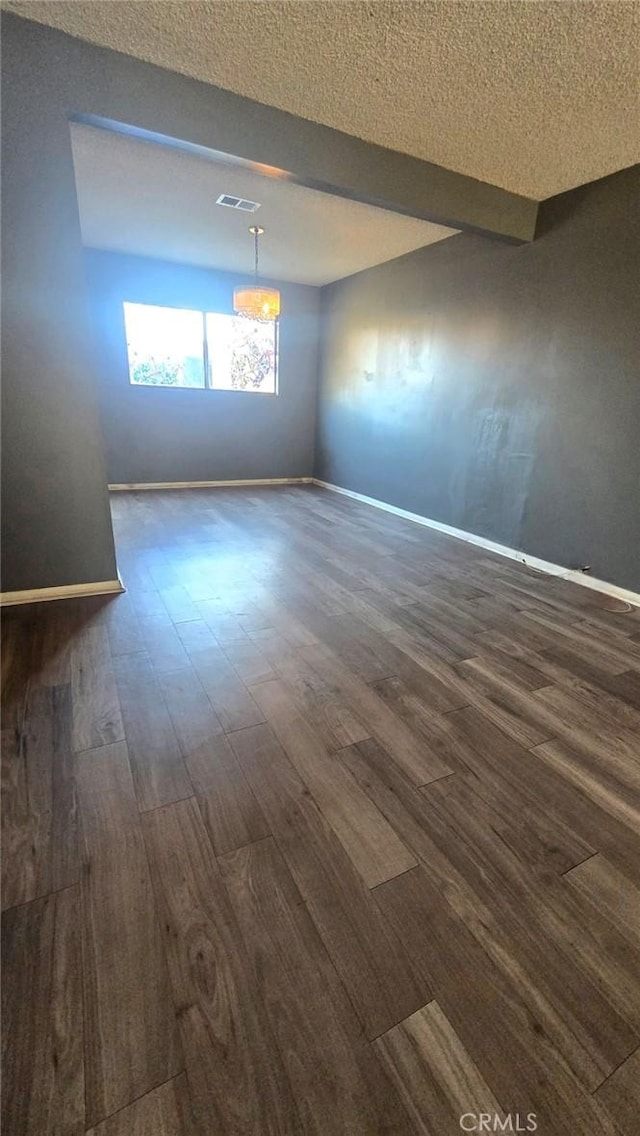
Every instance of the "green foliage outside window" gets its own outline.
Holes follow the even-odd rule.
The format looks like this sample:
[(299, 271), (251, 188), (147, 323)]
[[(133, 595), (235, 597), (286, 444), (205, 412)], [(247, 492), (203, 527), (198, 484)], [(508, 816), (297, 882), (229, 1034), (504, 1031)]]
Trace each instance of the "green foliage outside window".
[(230, 377), (232, 389), (243, 390), (250, 388), (259, 389), (273, 368), (274, 362), (274, 351), (265, 342), (265, 332), (261, 325), (256, 326), (255, 322), (237, 318), (234, 327), (234, 341), (231, 362)]
[(135, 355), (131, 361), (130, 370), (131, 382), (140, 384), (153, 385), (176, 386), (179, 378), (180, 364), (168, 358), (156, 360), (152, 357), (143, 357)]

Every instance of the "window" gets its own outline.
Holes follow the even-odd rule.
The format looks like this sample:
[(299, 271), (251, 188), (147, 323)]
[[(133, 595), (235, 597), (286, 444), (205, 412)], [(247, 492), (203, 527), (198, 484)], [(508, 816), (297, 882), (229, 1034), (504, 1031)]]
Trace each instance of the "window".
[(130, 383), (136, 385), (276, 393), (277, 355), (277, 325), (225, 314), (153, 306), (144, 304), (124, 303), (124, 310)]
[(274, 393), (276, 389), (276, 326), (274, 322), (261, 322), (240, 316), (206, 313), (206, 328), (211, 386), (215, 389), (252, 390)]
[(124, 303), (130, 378), (131, 384), (142, 385), (203, 388), (205, 384), (205, 374), (203, 352), (203, 322), (201, 313), (189, 310)]

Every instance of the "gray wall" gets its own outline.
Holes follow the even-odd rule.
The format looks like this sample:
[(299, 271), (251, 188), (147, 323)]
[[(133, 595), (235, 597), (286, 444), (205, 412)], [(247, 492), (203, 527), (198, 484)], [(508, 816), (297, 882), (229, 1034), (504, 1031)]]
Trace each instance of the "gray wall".
[(67, 73), (53, 63), (38, 37), (27, 45), (22, 22), (16, 21), (17, 33), (13, 35), (14, 22), (3, 20), (2, 185), (2, 385), (3, 389), (2, 516), (2, 588), (6, 591), (114, 579), (116, 572), (103, 450), (92, 380), (83, 262), (69, 130), (65, 112)]
[(86, 250), (85, 257), (94, 331), (95, 355), (94, 369), (98, 379), (100, 410), (107, 453), (109, 483), (212, 480), (312, 476), (313, 464), (317, 369), (319, 290), (308, 286), (278, 283), (282, 298), (279, 349), (279, 394), (275, 396), (255, 393), (131, 386), (129, 382), (122, 301), (232, 312), (232, 292), (239, 280), (231, 274), (115, 253)]
[(640, 167), (635, 167), (542, 204), (537, 239), (531, 246), (509, 247), (464, 233), (323, 289), (323, 339), (316, 456), (317, 477), (568, 567), (591, 565), (592, 575), (640, 591), (640, 285)]

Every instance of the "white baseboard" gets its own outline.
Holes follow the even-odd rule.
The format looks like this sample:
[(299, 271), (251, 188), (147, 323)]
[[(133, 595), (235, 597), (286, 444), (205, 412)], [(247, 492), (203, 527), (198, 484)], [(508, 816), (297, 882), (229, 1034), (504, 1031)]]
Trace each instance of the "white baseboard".
[(120, 593), (126, 591), (120, 579), (103, 581), (8, 592), (0, 593), (0, 607), (45, 602), (63, 599), (82, 598)]
[(274, 485), (305, 484), (312, 484), (313, 477), (299, 477), (292, 478), (224, 480), (174, 482), (108, 484), (108, 490), (113, 492), (120, 491), (204, 488), (233, 487), (250, 487)]
[(521, 551), (500, 544), (480, 536), (405, 510), (379, 500), (314, 478), (313, 484), (438, 531), (477, 546), (501, 556), (514, 560), (543, 573), (558, 577), (608, 595), (636, 606), (640, 606), (640, 594), (588, 575), (578, 570), (570, 569), (529, 555)]

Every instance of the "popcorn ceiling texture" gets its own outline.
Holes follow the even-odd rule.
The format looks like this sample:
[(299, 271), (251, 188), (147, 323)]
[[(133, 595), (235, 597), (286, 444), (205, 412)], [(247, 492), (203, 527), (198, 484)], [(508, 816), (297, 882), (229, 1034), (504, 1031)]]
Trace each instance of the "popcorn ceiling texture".
[[(260, 270), (265, 277), (319, 286), (450, 236), (454, 230), (217, 162), (88, 126), (72, 124), (71, 132), (82, 234), (85, 245), (196, 265), (246, 272), (249, 279), (253, 268), (253, 242), (247, 227), (257, 222), (266, 228), (260, 251)], [(223, 192), (262, 203), (256, 215), (239, 212), (218, 206), (215, 199)]]
[(587, 0), (394, 0), (350, 0), (199, 2), (96, 0), (33, 0), (3, 4), (17, 13), (86, 39), (211, 83), (396, 150), (400, 150), (535, 199), (542, 199), (631, 165), (640, 160), (640, 5), (634, 0), (607, 2)]

